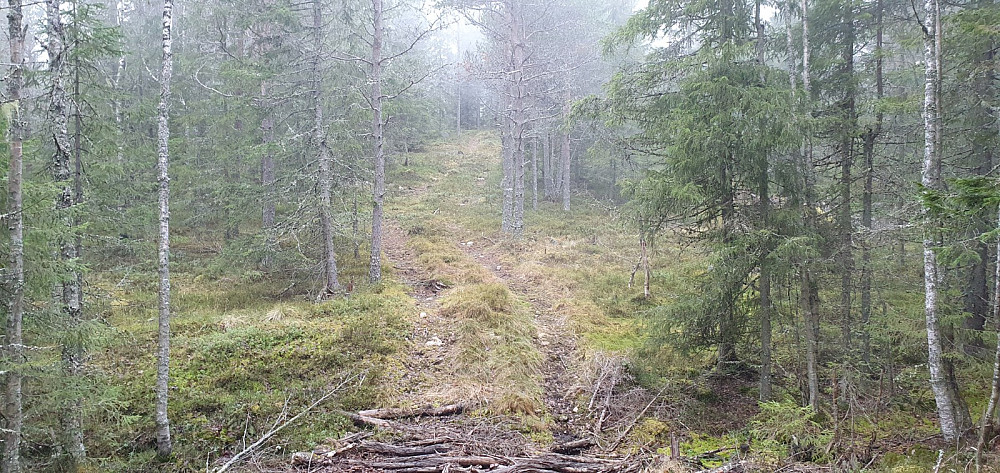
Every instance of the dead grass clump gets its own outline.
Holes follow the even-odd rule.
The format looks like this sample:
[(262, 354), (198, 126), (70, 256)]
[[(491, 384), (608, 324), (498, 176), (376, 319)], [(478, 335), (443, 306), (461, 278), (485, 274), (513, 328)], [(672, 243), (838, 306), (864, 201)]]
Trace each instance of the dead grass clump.
[(517, 300), (506, 286), (500, 283), (480, 283), (458, 288), (450, 293), (442, 302), (441, 314), (454, 320), (459, 326), (458, 346), (454, 353), (457, 373), (471, 384), (484, 388), (490, 412), (497, 414), (519, 414), (534, 415), (544, 410), (540, 383), (542, 358), (533, 341), (536, 334), (535, 327), (525, 307)]
[(498, 283), (477, 284), (457, 291), (449, 296), (444, 303), (442, 310), (442, 315), (459, 318), (470, 319), (495, 326), (510, 318), (515, 310), (515, 301), (513, 296), (505, 285)]

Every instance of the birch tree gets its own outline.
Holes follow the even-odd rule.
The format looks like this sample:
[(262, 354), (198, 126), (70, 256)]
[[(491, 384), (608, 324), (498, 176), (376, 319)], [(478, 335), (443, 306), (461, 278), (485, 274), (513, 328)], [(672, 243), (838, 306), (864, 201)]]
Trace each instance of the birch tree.
[(23, 141), (25, 130), (22, 103), (22, 90), (24, 86), (24, 38), (22, 0), (8, 0), (8, 32), (10, 56), (10, 72), (6, 80), (9, 105), (5, 105), (5, 113), (8, 117), (9, 166), (8, 177), (8, 209), (6, 219), (9, 228), (10, 242), (9, 266), (6, 272), (6, 290), (9, 295), (3, 354), (8, 365), (5, 383), (4, 403), (3, 456), (0, 462), (0, 473), (19, 473), (21, 469), (20, 451), (23, 422), (22, 397), (22, 369), (24, 362), (24, 352), (22, 328), (24, 308), (24, 227), (22, 209)]
[[(938, 263), (935, 249), (940, 246), (939, 234), (930, 224), (924, 231), (923, 248), (926, 329), (928, 346), (928, 365), (931, 389), (934, 395), (942, 433), (946, 441), (955, 441), (963, 435), (972, 423), (966, 406), (962, 401), (953, 377), (952, 368), (944, 353), (944, 336), (939, 317), (939, 292), (942, 281), (942, 269)], [(942, 179), (940, 93), (940, 6), (937, 0), (925, 0), (923, 29), (924, 57), (925, 66), (923, 111), (924, 127), (924, 150), (921, 180), (922, 187), (928, 191), (940, 190), (943, 185)], [(925, 201), (923, 213), (928, 225), (931, 218), (929, 206)]]
[(167, 458), (172, 454), (172, 447), (168, 409), (168, 392), (170, 352), (170, 283), (169, 260), (170, 253), (169, 238), (170, 234), (169, 227), (170, 216), (169, 209), (169, 200), (170, 196), (168, 167), (169, 161), (169, 105), (171, 94), (170, 82), (173, 70), (172, 57), (172, 0), (164, 0), (162, 18), (162, 67), (159, 79), (160, 87), (160, 99), (158, 107), (158, 150), (157, 173), (159, 200), (159, 247), (158, 252), (159, 286), (157, 370), (155, 390), (156, 397), (155, 414), (157, 456)]
[(373, 25), (371, 47), (371, 57), (369, 79), (371, 86), (370, 104), (372, 111), (372, 124), (374, 169), (372, 225), (370, 263), (369, 270), (369, 279), (371, 283), (378, 283), (382, 277), (381, 266), (382, 230), (384, 207), (384, 201), (386, 190), (385, 177), (384, 132), (382, 82), (384, 29), (383, 6), (382, 0), (372, 0)]

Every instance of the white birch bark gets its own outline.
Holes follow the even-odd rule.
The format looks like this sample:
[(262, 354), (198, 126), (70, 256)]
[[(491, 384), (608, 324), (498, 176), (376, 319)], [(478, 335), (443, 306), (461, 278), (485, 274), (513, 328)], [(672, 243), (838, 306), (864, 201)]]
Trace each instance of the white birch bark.
[(24, 363), (24, 352), (22, 332), (24, 305), (24, 252), (22, 202), (23, 149), (24, 121), (21, 108), (22, 91), (24, 84), (24, 42), (22, 0), (8, 0), (8, 33), (10, 52), (10, 72), (6, 79), (11, 110), (8, 134), (10, 160), (8, 175), (8, 215), (6, 219), (9, 227), (10, 243), (9, 265), (6, 271), (5, 290), (9, 293), (8, 312), (5, 328), (3, 352), (10, 365), (5, 381), (4, 403), (3, 456), (0, 460), (0, 473), (17, 473), (21, 472), (20, 450), (23, 421), (22, 396), (22, 367)]
[(384, 30), (383, 21), (383, 0), (372, 0), (373, 22), (372, 53), (370, 75), (369, 79), (371, 83), (371, 100), (373, 112), (374, 170), (371, 248), (369, 274), (369, 281), (374, 284), (380, 282), (382, 277), (381, 263), (382, 232), (384, 197), (386, 192), (385, 187), (384, 125), (383, 118), (383, 100), (381, 84), (382, 78), (382, 54)]
[[(982, 451), (986, 444), (986, 433), (988, 428), (993, 422), (993, 417), (997, 409), (998, 402), (1000, 402), (1000, 237), (995, 248), (998, 250), (995, 265), (994, 277), (993, 312), (997, 342), (994, 354), (994, 361), (989, 402), (980, 421), (977, 443), (975, 451), (977, 472), (981, 461)], [(998, 206), (998, 222), (1000, 222), (1000, 206)]]
[[(926, 228), (923, 242), (926, 329), (928, 346), (928, 365), (931, 389), (935, 398), (941, 430), (946, 441), (955, 441), (964, 434), (968, 414), (962, 414), (957, 391), (950, 380), (949, 369), (944, 354), (943, 334), (940, 324), (938, 295), (941, 276), (934, 249), (938, 246), (937, 232), (931, 228)], [(940, 143), (939, 79), (938, 20), (939, 8), (937, 0), (925, 0), (924, 6), (925, 20), (924, 37), (925, 89), (923, 109), (925, 146), (922, 170), (922, 185), (930, 191), (942, 188)], [(923, 211), (926, 224), (931, 225), (929, 210), (925, 205)]]
[(169, 268), (169, 176), (168, 172), (169, 156), (169, 105), (171, 92), (170, 85), (172, 73), (172, 0), (164, 0), (162, 19), (162, 67), (160, 77), (160, 101), (158, 107), (158, 153), (157, 174), (159, 201), (159, 238), (158, 259), (159, 275), (158, 342), (157, 370), (155, 391), (156, 397), (155, 415), (157, 455), (162, 458), (168, 458), (172, 452), (172, 446), (168, 413), (168, 395), (170, 335), (170, 300), (171, 296)]

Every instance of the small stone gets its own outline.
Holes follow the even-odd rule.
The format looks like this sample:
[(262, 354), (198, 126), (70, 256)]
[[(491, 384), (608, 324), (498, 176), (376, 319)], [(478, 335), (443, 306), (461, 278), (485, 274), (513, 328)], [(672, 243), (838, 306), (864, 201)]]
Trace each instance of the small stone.
[(543, 340), (541, 342), (540, 340), (540, 345), (543, 346), (548, 346), (551, 344), (547, 341)]
[(500, 271), (501, 270), (501, 266), (499, 264), (496, 268), (497, 271)]
[(426, 346), (441, 346), (443, 345), (443, 341), (439, 339), (439, 338), (435, 336), (430, 340), (425, 343)]
[(419, 317), (424, 318), (426, 318), (428, 314), (425, 312), (420, 312)]

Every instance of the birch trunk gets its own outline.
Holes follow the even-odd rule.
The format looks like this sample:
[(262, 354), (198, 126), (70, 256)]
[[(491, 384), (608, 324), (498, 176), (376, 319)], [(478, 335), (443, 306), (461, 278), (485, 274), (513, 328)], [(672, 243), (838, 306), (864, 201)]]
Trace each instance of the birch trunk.
[[(977, 441), (977, 446), (975, 450), (977, 471), (979, 471), (982, 452), (986, 444), (986, 432), (993, 422), (993, 417), (997, 409), (998, 402), (1000, 402), (1000, 238), (998, 238), (996, 246), (997, 250), (997, 258), (995, 262), (994, 280), (995, 284), (993, 298), (993, 313), (997, 342), (994, 353), (994, 360), (990, 396), (987, 407), (980, 422)], [(998, 206), (997, 218), (1000, 222), (1000, 206)]]
[[(78, 328), (82, 318), (80, 276), (72, 267), (78, 257), (76, 239), (69, 236), (73, 231), (74, 221), (69, 209), (74, 205), (74, 184), (71, 180), (71, 142), (68, 129), (69, 104), (64, 82), (66, 54), (65, 35), (59, 0), (46, 0), (46, 22), (47, 50), (49, 63), (48, 72), (51, 88), (48, 114), (52, 124), (54, 151), (52, 162), (53, 179), (58, 191), (55, 201), (55, 207), (68, 232), (59, 241), (59, 251), (62, 267), (62, 279), (59, 286), (61, 312), (65, 315), (66, 330), (70, 335), (63, 344), (62, 355), (63, 370), (69, 380), (80, 375), (82, 360), (82, 347), (74, 333)], [(82, 419), (80, 414), (81, 400), (73, 393), (61, 409), (62, 446), (68, 455), (68, 469), (76, 470), (78, 464), (84, 460), (86, 455), (83, 442)]]
[(19, 473), (21, 469), (20, 456), (21, 434), (23, 422), (22, 397), (22, 369), (24, 362), (22, 327), (24, 307), (24, 252), (22, 203), (23, 139), (25, 128), (22, 112), (22, 91), (24, 84), (23, 62), (24, 38), (22, 6), (22, 0), (8, 0), (10, 71), (7, 79), (8, 99), (13, 107), (10, 116), (9, 130), (8, 213), (6, 220), (9, 226), (10, 242), (9, 265), (5, 284), (9, 297), (5, 328), (4, 355), (10, 364), (5, 383), (4, 404), (3, 455), (0, 461), (0, 470), (4, 473)]
[(386, 192), (385, 185), (384, 127), (383, 116), (383, 100), (381, 84), (382, 76), (382, 52), (384, 32), (383, 17), (383, 0), (372, 0), (373, 22), (372, 55), (370, 74), (371, 90), (371, 100), (373, 112), (374, 172), (371, 247), (369, 275), (370, 283), (376, 284), (382, 280), (381, 261), (382, 233), (384, 197)]
[(322, 102), (322, 79), (321, 60), (323, 35), (322, 6), (320, 0), (313, 0), (313, 8), (314, 48), (312, 60), (314, 119), (314, 142), (317, 147), (320, 175), (319, 191), (320, 209), (320, 215), (324, 252), (324, 262), (325, 284), (323, 295), (330, 295), (341, 291), (341, 287), (338, 278), (338, 271), (333, 240), (333, 228), (331, 211), (332, 165), (330, 151), (327, 144), (326, 129), (323, 115)]
[[(962, 403), (950, 373), (950, 368), (944, 354), (944, 335), (938, 318), (938, 289), (941, 279), (934, 249), (939, 245), (938, 231), (933, 230), (929, 209), (924, 205), (923, 213), (927, 226), (923, 242), (926, 327), (928, 346), (928, 365), (931, 389), (934, 395), (942, 433), (946, 441), (955, 441), (963, 435), (970, 422), (968, 412), (962, 412)], [(941, 169), (939, 91), (939, 67), (938, 62), (940, 58), (938, 22), (939, 6), (937, 0), (925, 0), (924, 6), (925, 14), (924, 52), (925, 66), (924, 125), (925, 150), (922, 171), (922, 185), (928, 190), (937, 190), (942, 188)]]
[(167, 458), (172, 454), (172, 447), (168, 410), (169, 353), (170, 337), (170, 320), (169, 231), (169, 179), (168, 174), (169, 152), (169, 129), (168, 122), (171, 91), (170, 84), (172, 73), (172, 0), (164, 0), (162, 19), (162, 68), (159, 81), (161, 89), (158, 110), (158, 161), (157, 168), (159, 192), (159, 249), (158, 253), (159, 279), (158, 354), (157, 361), (155, 421), (156, 427), (156, 448), (158, 457)]

